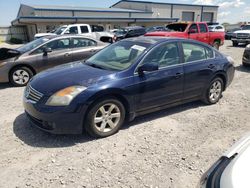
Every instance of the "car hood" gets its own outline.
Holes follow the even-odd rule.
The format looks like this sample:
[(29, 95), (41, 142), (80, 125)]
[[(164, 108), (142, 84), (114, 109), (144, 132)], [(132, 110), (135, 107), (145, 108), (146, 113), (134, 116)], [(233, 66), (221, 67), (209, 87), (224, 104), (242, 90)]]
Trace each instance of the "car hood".
[(250, 35), (250, 30), (240, 30), (238, 31), (233, 32), (235, 33), (249, 33)]
[(38, 74), (31, 80), (30, 84), (33, 88), (42, 93), (46, 95), (51, 95), (58, 91), (67, 87), (78, 85), (87, 87), (98, 82), (103, 82), (110, 78), (112, 78), (108, 76), (115, 74), (115, 71), (112, 71), (95, 68), (84, 64), (85, 63), (79, 62), (72, 62), (74, 63), (70, 63), (59, 66), (56, 67), (43, 72)]
[(47, 36), (57, 35), (54, 33), (37, 33), (39, 34), (35, 34), (35, 38), (39, 38)]

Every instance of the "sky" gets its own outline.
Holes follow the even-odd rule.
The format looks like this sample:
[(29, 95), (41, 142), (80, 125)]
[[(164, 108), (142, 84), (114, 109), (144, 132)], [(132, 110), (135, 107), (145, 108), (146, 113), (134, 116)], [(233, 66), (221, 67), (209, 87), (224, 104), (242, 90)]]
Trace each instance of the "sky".
[[(73, 6), (96, 7), (108, 7), (117, 2), (119, 0), (0, 0), (0, 26), (6, 26), (10, 25), (12, 20), (16, 18), (17, 14), (20, 4), (35, 5), (66, 5)], [(148, 0), (148, 1), (174, 3), (198, 4), (211, 5), (219, 5), (218, 21), (221, 23), (226, 22), (233, 23), (237, 23), (241, 21), (250, 21), (250, 0), (193, 0), (195, 1), (189, 0), (177, 0), (173, 1), (169, 0)]]

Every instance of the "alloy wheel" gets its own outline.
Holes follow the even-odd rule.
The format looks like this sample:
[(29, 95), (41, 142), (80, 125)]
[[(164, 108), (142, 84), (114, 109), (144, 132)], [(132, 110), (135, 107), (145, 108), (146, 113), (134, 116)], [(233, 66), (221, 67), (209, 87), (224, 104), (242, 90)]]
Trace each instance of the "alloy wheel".
[(212, 101), (210, 102), (214, 102), (218, 100), (221, 94), (222, 90), (222, 86), (221, 82), (217, 80), (217, 81), (214, 82), (211, 86), (209, 92), (209, 99)]
[(28, 72), (24, 70), (20, 69), (22, 70), (17, 70), (14, 72), (13, 73), (12, 78), (13, 76), (13, 80), (16, 84), (23, 85), (27, 83), (28, 83), (28, 82), (30, 78), (30, 76)]
[(101, 106), (96, 112), (94, 118), (94, 125), (97, 130), (101, 132), (109, 132), (113, 130), (119, 123), (121, 118), (121, 113), (119, 108), (116, 104), (110, 103), (109, 103)]

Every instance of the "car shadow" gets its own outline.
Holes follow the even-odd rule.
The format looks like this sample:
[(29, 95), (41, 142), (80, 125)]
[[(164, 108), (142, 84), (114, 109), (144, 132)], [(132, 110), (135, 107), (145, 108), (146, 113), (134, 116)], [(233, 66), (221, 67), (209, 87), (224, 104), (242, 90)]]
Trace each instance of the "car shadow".
[(241, 48), (246, 48), (246, 44), (238, 44), (238, 46), (228, 45), (226, 47)]
[(14, 87), (9, 83), (1, 83), (0, 85), (0, 89), (6, 89), (12, 87)]
[(250, 73), (250, 66), (247, 67), (247, 66), (240, 65), (235, 67), (236, 70), (241, 72)]
[(187, 103), (173, 107), (158, 111), (154, 112), (144, 115), (136, 117), (133, 121), (126, 124), (122, 129), (126, 129), (130, 127), (131, 126), (148, 122), (167, 116), (175, 114), (188, 110), (200, 107), (206, 106), (206, 104), (201, 101), (197, 101), (193, 102)]
[[(56, 148), (73, 146), (79, 143), (83, 143), (88, 142), (96, 140), (85, 133), (82, 135), (56, 135), (45, 132), (31, 125), (30, 124), (24, 113), (15, 118), (13, 125), (13, 130), (15, 135), (26, 144), (33, 147)], [(193, 102), (181, 105), (163, 110), (151, 113), (141, 116), (137, 117), (134, 121), (126, 123), (121, 129), (127, 129), (132, 126), (149, 122), (156, 119), (184, 111), (199, 107), (206, 106), (205, 104), (200, 101), (195, 101), (197, 102)]]
[(13, 131), (16, 136), (22, 141), (26, 144), (33, 147), (55, 148), (68, 147), (73, 146), (79, 143), (82, 143), (95, 140), (86, 134), (82, 135), (56, 135), (45, 132), (31, 125), (30, 124), (24, 113), (16, 117), (16, 118), (13, 124)]

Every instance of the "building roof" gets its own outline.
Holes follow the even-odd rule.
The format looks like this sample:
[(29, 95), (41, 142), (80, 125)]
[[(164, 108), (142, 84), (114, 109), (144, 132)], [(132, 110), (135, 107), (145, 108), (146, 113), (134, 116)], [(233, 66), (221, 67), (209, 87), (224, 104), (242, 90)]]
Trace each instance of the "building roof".
[(142, 3), (146, 4), (144, 3), (151, 4), (161, 4), (170, 5), (174, 5), (189, 6), (200, 6), (209, 7), (213, 7), (217, 8), (220, 6), (214, 5), (207, 5), (191, 4), (187, 4), (177, 3), (173, 3), (157, 2), (148, 1), (128, 0), (121, 0), (111, 6), (109, 7), (111, 8), (123, 2), (136, 3)]
[[(58, 11), (78, 11), (95, 12), (120, 12), (120, 13), (124, 12), (145, 13), (145, 11), (137, 10), (128, 9), (118, 8), (104, 8), (88, 7), (70, 6), (51, 5), (50, 5), (26, 5), (24, 6), (28, 6), (34, 9), (35, 10), (41, 10)], [(150, 11), (149, 13), (151, 13)]]

